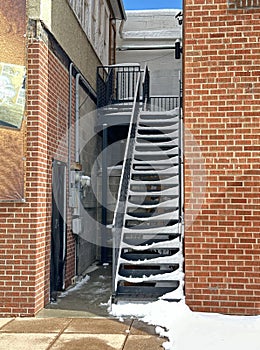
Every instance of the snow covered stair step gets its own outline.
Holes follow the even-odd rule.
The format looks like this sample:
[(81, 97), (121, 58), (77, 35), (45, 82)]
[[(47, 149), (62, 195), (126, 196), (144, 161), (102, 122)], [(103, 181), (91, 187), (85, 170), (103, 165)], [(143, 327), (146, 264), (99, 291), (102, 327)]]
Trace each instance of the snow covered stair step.
[(152, 204), (148, 205), (144, 204), (137, 204), (129, 202), (128, 201), (127, 208), (134, 208), (139, 209), (137, 208), (152, 209), (169, 208), (175, 208), (178, 203), (178, 198), (174, 200), (173, 199), (165, 201), (160, 202), (157, 204)]
[[(154, 276), (172, 272), (176, 270), (176, 267), (174, 266), (166, 266), (155, 268), (157, 267), (149, 267), (149, 271), (147, 268), (131, 269), (128, 265), (127, 268), (125, 268), (121, 267), (119, 271), (119, 275), (123, 277), (130, 277), (134, 276), (138, 278), (140, 278), (144, 276), (147, 276), (147, 273)], [(178, 267), (180, 265), (176, 265), (178, 269)]]
[(157, 150), (151, 151), (149, 149), (139, 150), (135, 149), (134, 156), (136, 159), (136, 156), (141, 155), (158, 155), (162, 157), (162, 158), (166, 156), (174, 156), (178, 155), (178, 145), (176, 145), (171, 148), (172, 149), (164, 150), (157, 148)]
[[(179, 250), (177, 253), (170, 255), (154, 255), (152, 258), (151, 254), (149, 259), (145, 254), (146, 257), (142, 259), (139, 259), (137, 255), (126, 254), (121, 257), (120, 258), (120, 264), (124, 264), (139, 265), (137, 266), (144, 265), (160, 265), (167, 264), (165, 265), (172, 264), (177, 264), (175, 263), (181, 264), (183, 263), (183, 259), (182, 255)], [(131, 257), (135, 259), (130, 259)]]
[(138, 227), (136, 229), (123, 227), (123, 235), (127, 234), (144, 235), (144, 234), (148, 235), (165, 234), (170, 234), (168, 235), (174, 234), (178, 234), (180, 231), (180, 225), (178, 224), (177, 224), (170, 226), (166, 226), (153, 228), (149, 228), (145, 229)]
[[(155, 132), (151, 135), (161, 136), (160, 135), (166, 134), (170, 134), (178, 130), (178, 125), (174, 125), (170, 126), (161, 126), (160, 128), (153, 126), (142, 126), (138, 127), (137, 132), (140, 136), (141, 135), (143, 134), (151, 136), (150, 132)], [(146, 132), (148, 133), (145, 133)]]
[(164, 190), (158, 191), (152, 191), (154, 190), (149, 191), (145, 191), (143, 190), (139, 191), (129, 190), (128, 193), (131, 196), (135, 195), (138, 196), (168, 196), (172, 197), (179, 196), (179, 189), (178, 184), (177, 186), (169, 188)]
[(168, 140), (163, 142), (159, 142), (155, 143), (151, 141), (143, 140), (143, 142), (137, 141), (135, 144), (135, 149), (142, 147), (143, 149), (151, 147), (157, 147), (159, 149), (161, 147), (169, 146), (170, 147), (178, 146), (178, 139), (176, 138), (174, 139)]
[(133, 174), (144, 175), (149, 175), (149, 174), (154, 176), (156, 175), (160, 176), (161, 175), (168, 175), (170, 178), (172, 175), (176, 175), (176, 174), (178, 170), (178, 165), (174, 165), (165, 169), (159, 169), (155, 171), (155, 169), (153, 169), (148, 168), (142, 170), (134, 169), (132, 171), (132, 176)]
[(178, 185), (178, 173), (177, 173), (173, 176), (165, 179), (157, 180), (138, 180), (130, 179), (130, 185), (141, 185), (139, 186), (148, 185), (167, 185), (165, 184), (174, 185)]
[(142, 142), (142, 140), (145, 140), (145, 142), (150, 139), (156, 139), (161, 140), (165, 139), (166, 140), (173, 139), (179, 137), (179, 130), (177, 129), (175, 130), (170, 132), (166, 132), (164, 131), (163, 133), (154, 135), (150, 134), (144, 135), (139, 135), (138, 129), (137, 132), (137, 142)]
[(150, 164), (150, 168), (155, 169), (155, 171), (157, 167), (161, 168), (161, 165), (166, 165), (171, 166), (176, 165), (178, 164), (176, 158), (178, 158), (178, 154), (175, 150), (174, 153), (166, 155), (156, 154), (136, 154), (133, 159), (132, 169), (133, 168), (134, 170), (136, 165), (146, 165), (146, 169)]
[[(118, 299), (122, 298), (124, 300), (142, 300), (151, 301), (156, 300), (161, 297), (165, 294), (167, 293), (171, 293), (179, 288), (179, 283), (174, 281), (166, 282), (165, 281), (165, 286), (154, 286), (154, 283), (151, 283), (151, 286), (143, 285), (145, 286), (138, 286), (134, 284), (131, 286), (128, 284), (127, 286), (123, 286), (119, 285), (118, 287), (117, 294)], [(172, 284), (169, 287), (169, 283)], [(176, 301), (180, 301), (178, 300), (176, 299)]]
[(173, 120), (166, 119), (162, 121), (158, 120), (140, 120), (138, 124), (138, 127), (141, 128), (143, 127), (156, 128), (159, 130), (163, 127), (177, 127), (178, 120), (175, 121)]
[(150, 244), (144, 245), (137, 245), (125, 243), (123, 240), (122, 245), (121, 247), (124, 248), (133, 249), (137, 251), (145, 251), (151, 249), (163, 249), (180, 248), (181, 244), (179, 237), (174, 238), (176, 239), (171, 240), (156, 242)]
[[(125, 276), (121, 274), (119, 274), (118, 279), (118, 281), (124, 281), (132, 283), (153, 282), (169, 281), (173, 281), (180, 280), (184, 278), (184, 274), (181, 270), (176, 270), (172, 272), (163, 272), (163, 270), (160, 271), (162, 272), (157, 274), (153, 275), (148, 269), (143, 275), (134, 277), (130, 275), (131, 276)], [(153, 271), (152, 269), (151, 272)]]
[(134, 217), (129, 214), (126, 214), (125, 216), (125, 220), (145, 221), (152, 221), (157, 220), (155, 221), (166, 220), (178, 220), (179, 212), (179, 210), (175, 210), (175, 211), (163, 214), (156, 215), (148, 217)]

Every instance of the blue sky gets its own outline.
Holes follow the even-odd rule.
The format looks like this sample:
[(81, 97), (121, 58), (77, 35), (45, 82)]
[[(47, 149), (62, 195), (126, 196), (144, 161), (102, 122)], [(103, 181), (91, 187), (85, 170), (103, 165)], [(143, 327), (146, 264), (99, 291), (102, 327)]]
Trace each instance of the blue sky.
[(169, 8), (177, 9), (181, 9), (182, 7), (182, 0), (123, 0), (124, 5), (126, 10), (131, 10), (152, 9), (171, 9)]

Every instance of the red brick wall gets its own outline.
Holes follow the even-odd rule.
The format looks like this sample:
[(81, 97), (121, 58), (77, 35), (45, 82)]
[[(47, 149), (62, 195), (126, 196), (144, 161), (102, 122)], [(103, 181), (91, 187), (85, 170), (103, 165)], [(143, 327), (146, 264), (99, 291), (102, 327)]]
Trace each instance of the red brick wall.
[(260, 314), (260, 166), (260, 21), (260, 9), (244, 9), (234, 10), (228, 9), (227, 0), (186, 0), (184, 6), (185, 21), (184, 19), (184, 109), (185, 127), (194, 135), (194, 142), (186, 137), (185, 213), (186, 225), (185, 240), (186, 300), (192, 309), (206, 311), (236, 314)]
[[(57, 151), (58, 142), (65, 132), (67, 127), (68, 111), (68, 87), (69, 81), (68, 72), (42, 41), (36, 40), (30, 40), (28, 47), (27, 102), (26, 175), (26, 203), (0, 203), (0, 316), (20, 315), (27, 316), (36, 314), (49, 300), (50, 241), (51, 227), (51, 191), (52, 159)], [(70, 224), (68, 227), (67, 285), (74, 274), (74, 240), (70, 232)], [(67, 162), (67, 145), (66, 141), (54, 158)]]

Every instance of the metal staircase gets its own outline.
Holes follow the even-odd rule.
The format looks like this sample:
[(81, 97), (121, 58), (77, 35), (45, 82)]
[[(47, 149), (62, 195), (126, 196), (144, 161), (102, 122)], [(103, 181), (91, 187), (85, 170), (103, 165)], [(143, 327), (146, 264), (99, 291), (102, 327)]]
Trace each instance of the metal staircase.
[(147, 112), (141, 111), (138, 117), (132, 157), (130, 174), (120, 246), (119, 247), (117, 268), (115, 272), (114, 298), (126, 300), (153, 300), (164, 295), (166, 299), (179, 300), (183, 295), (183, 255), (182, 250), (180, 184), (179, 178), (180, 172), (179, 139), (179, 114), (172, 112)]
[[(112, 299), (114, 303), (120, 300), (133, 300), (146, 301), (161, 298), (175, 301), (180, 300), (183, 296), (184, 275), (183, 271), (182, 226), (182, 180), (181, 129), (181, 107), (166, 112), (150, 106), (149, 85), (148, 71), (140, 72), (136, 81), (131, 116), (116, 210), (113, 223), (113, 292)], [(142, 96), (139, 95), (142, 89)]]

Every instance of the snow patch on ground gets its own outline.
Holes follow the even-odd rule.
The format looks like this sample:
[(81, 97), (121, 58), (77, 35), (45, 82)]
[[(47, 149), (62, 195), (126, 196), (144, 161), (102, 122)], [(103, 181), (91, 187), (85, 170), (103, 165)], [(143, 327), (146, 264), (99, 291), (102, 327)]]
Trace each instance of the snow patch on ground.
[(254, 350), (260, 350), (260, 316), (231, 316), (209, 313), (192, 312), (183, 300), (177, 303), (160, 300), (152, 303), (142, 304), (138, 303), (116, 304), (112, 304), (110, 313), (119, 318), (133, 316), (149, 324), (156, 326), (156, 332), (163, 337), (167, 337), (170, 341), (163, 343), (165, 350), (232, 350), (230, 349), (243, 350), (247, 349)]
[(64, 292), (62, 292), (59, 296), (59, 298), (62, 298), (66, 296), (71, 293), (81, 289), (81, 287), (89, 281), (90, 277), (91, 276), (87, 275), (85, 277), (80, 280), (81, 281), (76, 282), (75, 286), (69, 289)]

